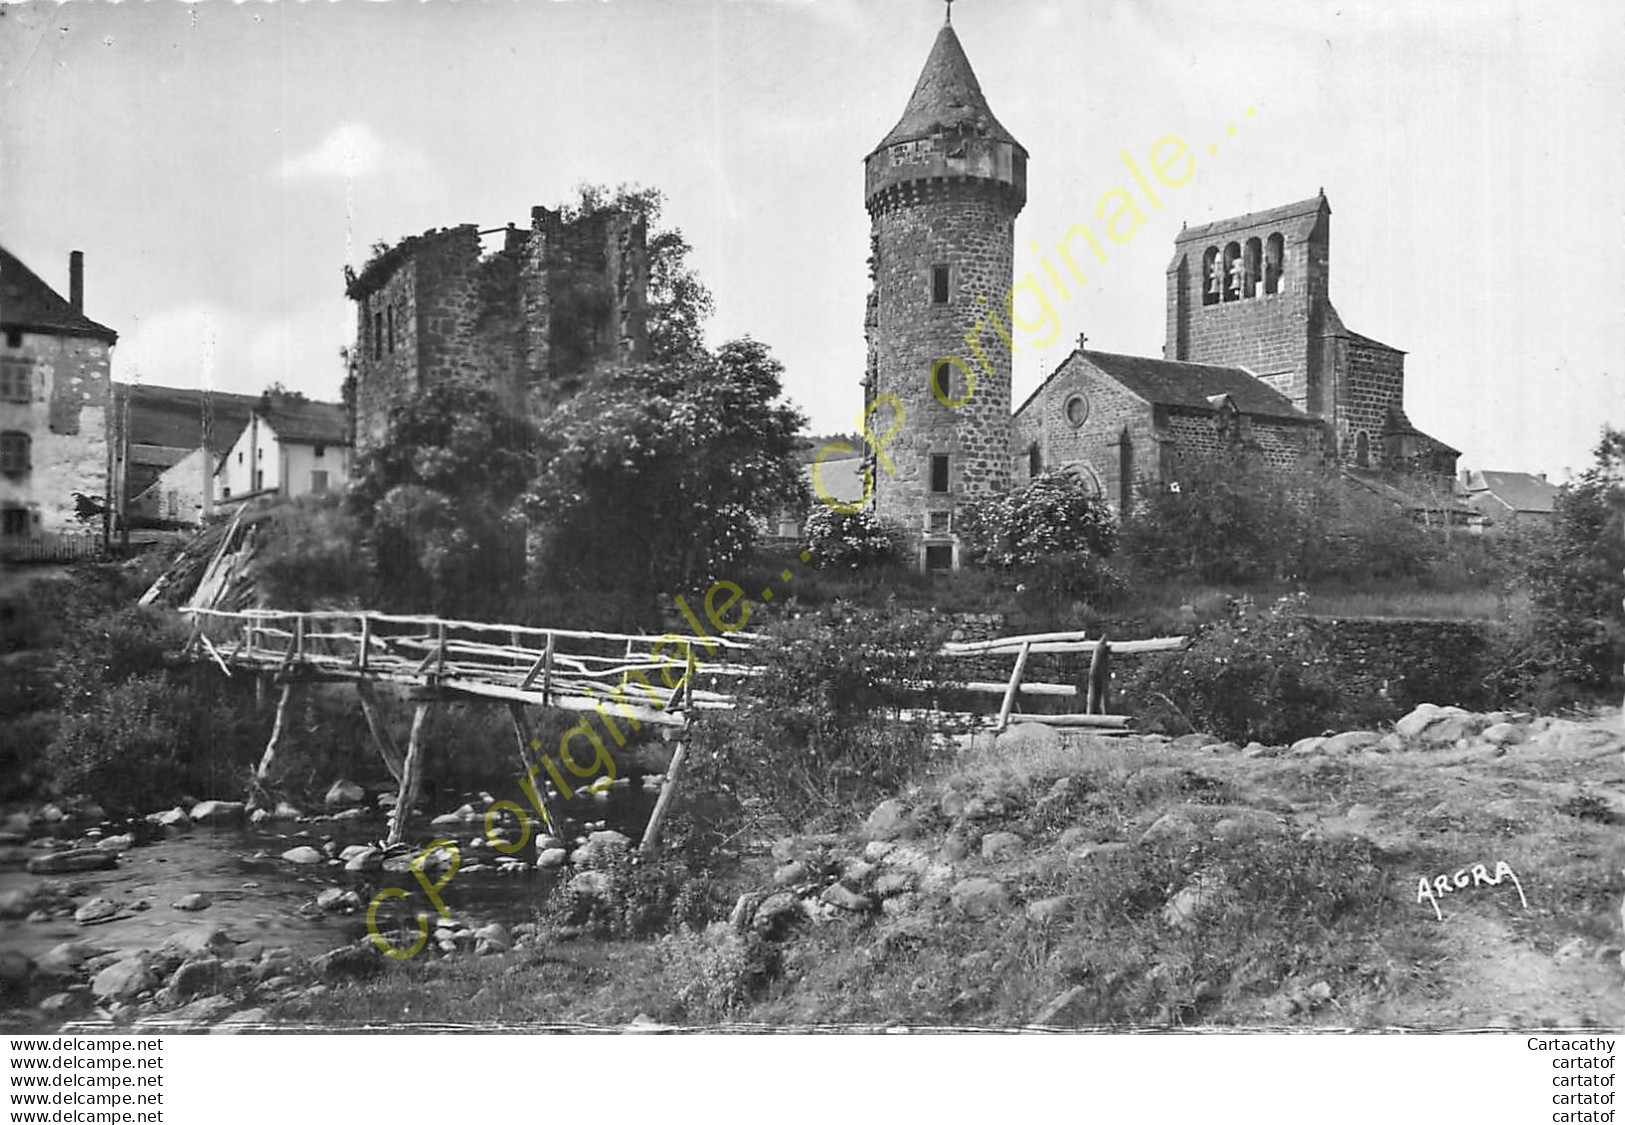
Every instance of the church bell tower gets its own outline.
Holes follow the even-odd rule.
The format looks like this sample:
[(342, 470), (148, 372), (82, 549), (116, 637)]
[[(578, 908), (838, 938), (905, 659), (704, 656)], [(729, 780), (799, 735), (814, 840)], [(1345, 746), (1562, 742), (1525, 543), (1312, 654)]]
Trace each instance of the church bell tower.
[(1005, 303), (1012, 284), (1014, 220), (1025, 204), (1027, 151), (993, 115), (952, 25), (944, 22), (901, 118), (865, 160), (865, 203), (871, 219), (870, 293), (866, 319), (868, 432), (890, 439), (868, 453), (877, 517), (901, 527), (919, 566), (947, 570), (960, 564), (959, 510), (967, 503), (1005, 491), (1011, 484), (1011, 356)]

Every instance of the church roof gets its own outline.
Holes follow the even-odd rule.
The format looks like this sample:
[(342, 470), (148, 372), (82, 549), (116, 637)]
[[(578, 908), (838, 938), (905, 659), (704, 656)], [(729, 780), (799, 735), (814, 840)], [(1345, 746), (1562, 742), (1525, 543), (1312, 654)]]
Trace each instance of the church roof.
[(117, 342), (117, 332), (86, 317), (11, 253), (0, 246), (0, 328), (101, 339), (111, 346)]
[(993, 115), (969, 61), (951, 25), (945, 24), (940, 30), (901, 119), (876, 147), (875, 152), (901, 142), (923, 139), (944, 131), (963, 131), (1014, 145), (1025, 154), (1025, 150)]
[(1135, 395), (1154, 405), (1181, 407), (1210, 411), (1216, 409), (1214, 400), (1226, 396), (1240, 413), (1303, 422), (1314, 421), (1280, 393), (1244, 369), (1083, 350), (1073, 353), (1114, 379)]

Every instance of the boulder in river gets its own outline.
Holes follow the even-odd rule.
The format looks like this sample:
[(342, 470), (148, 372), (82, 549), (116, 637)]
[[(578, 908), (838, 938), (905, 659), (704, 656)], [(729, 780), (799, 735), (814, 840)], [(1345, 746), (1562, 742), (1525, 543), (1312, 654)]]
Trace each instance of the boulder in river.
[(300, 845), (285, 851), (281, 856), (282, 860), (301, 865), (317, 865), (325, 862), (326, 858), (319, 850), (308, 845)]
[(365, 792), (361, 786), (351, 781), (341, 778), (334, 782), (327, 792), (324, 798), (324, 804), (330, 807), (346, 806), (360, 804), (365, 798)]
[(197, 824), (234, 824), (239, 822), (247, 815), (245, 802), (217, 800), (206, 800), (195, 805), (190, 812), (190, 819)]
[(74, 914), (75, 921), (81, 924), (90, 924), (108, 920), (118, 913), (119, 908), (118, 904), (104, 897), (96, 897), (79, 907)]
[(117, 866), (119, 854), (115, 851), (87, 848), (61, 851), (35, 857), (28, 862), (27, 869), (31, 874), (62, 874), (111, 869)]
[(144, 960), (137, 955), (119, 961), (103, 969), (91, 981), (91, 991), (99, 1001), (132, 1000), (142, 992), (156, 987), (157, 981)]

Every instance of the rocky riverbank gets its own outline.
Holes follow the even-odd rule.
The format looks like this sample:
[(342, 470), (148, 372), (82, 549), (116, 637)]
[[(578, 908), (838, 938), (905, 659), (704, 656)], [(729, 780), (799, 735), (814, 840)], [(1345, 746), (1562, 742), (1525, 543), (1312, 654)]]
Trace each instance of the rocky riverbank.
[[(122, 953), (69, 941), (30, 970), (62, 983), (36, 1001), (37, 1020), (173, 1021), (186, 1026), (437, 1024), (527, 1026), (885, 1025), (1078, 1026), (1583, 1027), (1625, 1021), (1620, 904), (1625, 864), (1625, 746), (1618, 712), (1577, 720), (1421, 706), (1388, 730), (1332, 732), (1286, 746), (1238, 746), (1205, 736), (1098, 738), (1027, 724), (969, 739), (936, 775), (880, 804), (849, 831), (771, 838), (705, 891), (712, 917), (653, 939), (610, 938), (579, 920), (598, 907), (627, 906), (630, 839), (605, 827), (532, 844), (568, 893), (534, 924), (440, 926), (420, 957), (393, 962), (365, 934), (313, 956), (215, 931)], [(308, 845), (329, 869), (349, 864), (332, 840)], [(454, 814), (479, 839), (479, 801)]]

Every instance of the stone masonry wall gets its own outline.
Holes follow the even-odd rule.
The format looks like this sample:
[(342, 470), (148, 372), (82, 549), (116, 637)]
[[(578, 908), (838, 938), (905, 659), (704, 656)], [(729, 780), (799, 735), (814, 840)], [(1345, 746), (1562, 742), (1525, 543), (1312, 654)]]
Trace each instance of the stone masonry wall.
[(1477, 708), (1491, 703), (1484, 681), (1500, 625), (1482, 621), (1310, 617), (1305, 623), (1327, 648), (1338, 680), (1354, 694), (1386, 695), (1397, 713), (1405, 713), (1421, 702)]
[(1345, 376), (1339, 389), (1337, 428), (1341, 458), (1346, 463), (1354, 463), (1358, 432), (1368, 434), (1371, 468), (1397, 467), (1386, 465), (1382, 438), (1390, 409), (1403, 409), (1404, 354), (1341, 338), (1338, 342)]
[[(371, 449), (386, 442), (389, 406), (410, 396), (419, 386), (417, 329), (416, 271), (409, 262), (390, 276), (381, 287), (357, 303), (357, 341), (352, 357), (357, 371), (355, 437), (358, 450)], [(384, 340), (381, 355), (375, 351), (373, 326), (378, 316), (384, 317)], [(394, 323), (394, 341), (391, 345), (388, 328)]]
[[(1080, 356), (1074, 355), (1046, 382), (1016, 417), (1015, 480), (1028, 480), (1029, 450), (1038, 441), (1044, 470), (1086, 466), (1085, 478), (1097, 483), (1104, 498), (1116, 508), (1122, 499), (1121, 434), (1128, 429), (1134, 468), (1129, 484), (1130, 496), (1142, 480), (1158, 480), (1160, 442), (1149, 406)], [(1087, 416), (1081, 426), (1073, 426), (1066, 416), (1065, 406), (1077, 394), (1087, 401)]]
[(1217, 413), (1169, 411), (1166, 432), (1180, 454), (1216, 455), (1231, 448), (1238, 442), (1242, 448), (1255, 450), (1270, 467), (1287, 470), (1298, 468), (1306, 458), (1319, 459), (1322, 433), (1318, 427), (1254, 417), (1238, 417), (1234, 423), (1234, 437), (1227, 435)]
[(0, 353), (9, 360), (28, 364), (32, 387), (28, 403), (0, 402), (0, 430), (30, 435), (30, 470), (20, 473), (0, 475), (0, 506), (26, 508), (30, 513), (30, 533), (85, 530), (75, 517), (74, 492), (97, 498), (106, 497), (109, 462), (108, 412), (110, 397), (110, 346), (100, 340), (23, 331), (16, 347), (6, 346)]
[[(896, 475), (876, 472), (875, 511), (881, 519), (897, 523), (918, 540), (929, 512), (954, 512), (962, 503), (1003, 492), (1010, 484), (1011, 355), (989, 320), (979, 334), (985, 367), (964, 340), (991, 308), (1004, 321), (1003, 303), (1013, 277), (1013, 214), (1007, 196), (972, 183), (951, 183), (917, 191), (905, 204), (884, 208), (874, 217), (874, 323), (870, 341), (875, 393), (896, 395), (906, 408), (903, 424), (885, 450), (896, 466)], [(975, 376), (968, 402), (956, 409), (943, 405), (929, 386), (933, 367), (946, 356), (960, 356)], [(931, 455), (949, 455), (949, 492), (938, 495), (930, 491)], [(965, 380), (951, 364), (941, 369), (945, 395), (951, 402), (967, 395)], [(946, 304), (932, 303), (932, 267), (949, 266), (950, 298)], [(893, 411), (883, 407), (870, 416), (871, 430), (879, 437), (892, 426)]]

